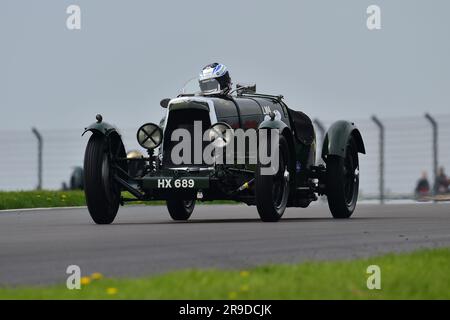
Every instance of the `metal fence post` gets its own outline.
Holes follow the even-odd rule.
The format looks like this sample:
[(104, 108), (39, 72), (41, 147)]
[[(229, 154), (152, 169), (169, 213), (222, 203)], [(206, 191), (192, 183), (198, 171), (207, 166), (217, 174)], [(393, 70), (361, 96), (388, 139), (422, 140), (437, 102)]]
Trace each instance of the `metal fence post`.
[(319, 162), (321, 162), (321, 156), (322, 148), (325, 137), (326, 131), (325, 127), (322, 122), (318, 119), (314, 119), (313, 122), (316, 126), (320, 134), (320, 149), (317, 150), (320, 150), (319, 155), (318, 153)]
[(379, 189), (380, 203), (383, 204), (385, 199), (384, 173), (385, 153), (385, 128), (381, 121), (375, 116), (372, 116), (372, 121), (376, 124), (379, 129)]
[[(432, 150), (433, 154), (433, 179), (434, 177), (433, 183), (435, 183), (437, 175), (438, 167), (438, 124), (436, 120), (428, 113), (427, 114), (426, 112), (425, 117), (430, 123), (432, 127), (433, 133), (433, 146)], [(432, 189), (433, 195), (435, 195), (436, 191), (434, 187)]]
[(38, 141), (38, 181), (37, 190), (41, 190), (42, 188), (42, 174), (43, 168), (42, 161), (42, 157), (43, 141), (42, 136), (36, 128), (32, 128), (32, 131)]

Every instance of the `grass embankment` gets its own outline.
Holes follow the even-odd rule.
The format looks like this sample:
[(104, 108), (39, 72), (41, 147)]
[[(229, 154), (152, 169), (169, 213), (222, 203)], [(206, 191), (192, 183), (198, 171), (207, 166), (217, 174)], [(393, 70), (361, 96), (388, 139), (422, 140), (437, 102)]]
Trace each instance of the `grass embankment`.
[[(415, 252), (410, 254), (390, 255), (368, 259), (339, 262), (314, 262), (291, 265), (279, 265), (265, 266), (244, 270), (227, 271), (221, 270), (202, 270), (180, 271), (152, 277), (133, 279), (109, 279), (97, 274), (82, 278), (82, 290), (69, 290), (62, 284), (54, 287), (0, 289), (0, 298), (5, 299), (450, 299), (450, 274), (447, 269), (450, 264), (450, 249), (440, 249)], [(381, 269), (381, 290), (369, 290), (366, 285), (368, 276), (366, 272), (369, 265), (378, 265)]]
[[(69, 207), (84, 206), (86, 205), (84, 193), (83, 191), (50, 191), (42, 190), (40, 191), (28, 191), (6, 192), (0, 192), (0, 210), (13, 209), (36, 208)], [(165, 205), (165, 201), (152, 201), (148, 202), (134, 202), (131, 204), (160, 205)], [(200, 202), (203, 204), (234, 204), (237, 202), (229, 201), (210, 201), (206, 202)], [(131, 195), (124, 191), (123, 196), (127, 198), (131, 198)]]

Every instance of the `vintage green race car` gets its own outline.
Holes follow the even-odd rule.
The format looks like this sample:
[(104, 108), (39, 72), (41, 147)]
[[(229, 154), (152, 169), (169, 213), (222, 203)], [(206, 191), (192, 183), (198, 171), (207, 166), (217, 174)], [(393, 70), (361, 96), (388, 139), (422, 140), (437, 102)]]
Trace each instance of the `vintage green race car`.
[[(233, 200), (256, 206), (262, 221), (278, 221), (287, 207), (307, 207), (321, 195), (326, 195), (332, 215), (336, 218), (348, 218), (354, 213), (359, 191), (359, 153), (365, 153), (365, 146), (360, 132), (352, 122), (338, 121), (331, 126), (325, 136), (321, 156), (325, 165), (316, 165), (316, 135), (310, 118), (302, 112), (291, 109), (283, 102), (283, 97), (256, 93), (256, 86), (237, 86), (235, 90), (202, 92), (194, 94), (183, 93), (172, 99), (162, 99), (161, 106), (166, 109), (165, 121), (159, 125), (148, 123), (140, 127), (137, 134), (138, 143), (147, 151), (147, 155), (128, 156), (118, 130), (104, 121), (101, 115), (97, 115), (97, 121), (84, 130), (92, 133), (86, 148), (84, 164), (86, 202), (91, 216), (97, 224), (108, 224), (113, 222), (121, 204), (132, 201), (165, 200), (171, 217), (175, 220), (187, 220), (193, 211), (196, 201), (223, 200)], [(228, 157), (236, 148), (236, 139), (244, 134), (244, 146), (254, 150)], [(259, 152), (263, 148), (267, 152), (277, 150), (273, 159), (277, 166), (262, 162)], [(192, 159), (204, 152), (211, 143), (213, 147), (209, 163), (203, 159)], [(188, 139), (179, 139), (183, 132), (191, 135)], [(225, 150), (219, 162), (218, 151), (221, 147)], [(272, 174), (262, 174), (265, 168), (272, 168)], [(250, 133), (256, 134), (258, 140), (251, 140)], [(128, 191), (128, 197), (123, 197), (122, 191)], [(231, 161), (223, 161), (224, 156)]]

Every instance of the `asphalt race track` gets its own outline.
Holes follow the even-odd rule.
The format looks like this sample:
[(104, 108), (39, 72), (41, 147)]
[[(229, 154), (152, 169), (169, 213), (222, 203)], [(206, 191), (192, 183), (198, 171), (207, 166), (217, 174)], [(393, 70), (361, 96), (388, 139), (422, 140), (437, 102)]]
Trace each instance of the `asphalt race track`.
[(288, 209), (282, 221), (275, 223), (263, 223), (259, 221), (255, 207), (237, 205), (217, 206), (206, 205), (197, 206), (190, 222), (172, 222), (164, 207), (126, 207), (121, 209), (114, 225), (100, 226), (93, 224), (86, 209), (58, 209), (34, 211), (0, 212), (0, 286), (65, 283), (67, 265), (80, 265), (83, 275), (99, 272), (107, 276), (142, 276), (181, 268), (196, 267), (244, 268), (255, 265), (276, 262), (296, 262), (308, 259), (343, 259), (369, 256), (387, 252), (450, 246), (450, 204), (439, 203), (431, 204), (359, 205), (354, 217), (349, 220), (333, 220), (326, 206), (319, 204), (307, 209)]

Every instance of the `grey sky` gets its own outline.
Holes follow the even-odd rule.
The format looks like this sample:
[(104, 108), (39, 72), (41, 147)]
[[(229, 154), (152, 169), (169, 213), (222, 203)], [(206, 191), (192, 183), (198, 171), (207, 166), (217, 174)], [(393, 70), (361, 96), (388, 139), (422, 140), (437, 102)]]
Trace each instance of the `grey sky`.
[[(0, 129), (28, 129), (32, 124), (41, 128), (80, 128), (93, 121), (96, 113), (102, 113), (106, 120), (125, 127), (137, 127), (145, 121), (158, 121), (163, 112), (158, 104), (161, 98), (175, 95), (185, 80), (196, 75), (205, 64), (216, 61), (227, 64), (234, 81), (256, 82), (260, 91), (284, 94), (289, 105), (313, 116), (326, 119), (345, 118), (366, 118), (374, 112), (383, 117), (410, 115), (422, 115), (426, 110), (436, 114), (450, 113), (450, 42), (450, 2), (445, 0), (425, 1), (404, 0), (388, 1), (379, 0), (239, 1), (196, 1), (54, 0), (27, 1), (19, 0), (2, 0), (0, 14)], [(82, 31), (66, 30), (66, 7), (71, 4), (79, 4), (82, 10)], [(382, 31), (368, 31), (366, 27), (366, 8), (371, 4), (380, 5), (382, 12)]]

